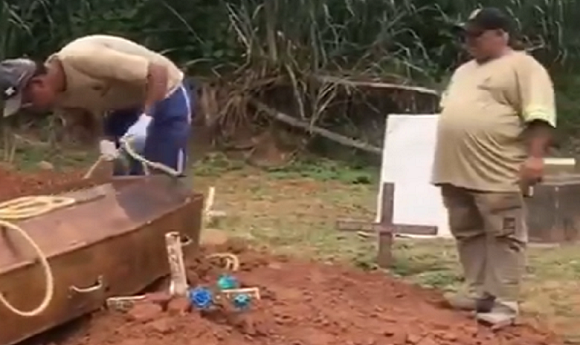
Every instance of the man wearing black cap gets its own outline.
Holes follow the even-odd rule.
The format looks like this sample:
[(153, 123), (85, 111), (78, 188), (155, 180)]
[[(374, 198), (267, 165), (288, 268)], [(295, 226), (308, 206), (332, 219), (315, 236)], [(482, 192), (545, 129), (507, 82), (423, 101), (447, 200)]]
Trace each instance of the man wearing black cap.
[[(28, 59), (8, 59), (0, 62), (0, 90), (4, 103), (3, 117), (12, 115), (24, 107), (40, 111), (47, 111), (55, 109), (80, 109), (103, 119), (104, 136), (99, 145), (102, 156), (111, 160), (116, 159), (119, 140), (132, 138), (135, 147), (147, 160), (162, 164), (178, 172), (184, 172), (186, 160), (192, 110), (190, 93), (184, 83), (184, 74), (174, 63), (164, 56), (136, 43), (120, 37), (104, 35), (91, 35), (74, 40), (52, 55), (43, 63), (36, 63)], [(139, 175), (145, 173), (140, 163), (132, 162), (129, 174)]]
[(556, 118), (553, 84), (548, 73), (535, 59), (524, 52), (515, 51), (510, 47), (513, 31), (512, 20), (497, 8), (484, 8), (473, 12), (461, 28), (467, 49), (473, 59), (459, 67), (454, 73), (442, 98), (432, 182), (440, 187), (449, 216), (450, 228), (457, 241), (459, 255), (468, 287), (466, 292), (446, 295), (448, 302), (455, 308), (475, 311), (479, 320), (497, 327), (512, 323), (518, 314), (518, 306), (520, 283), (524, 267), (527, 232), (523, 197), (530, 186), (540, 181), (543, 175), (543, 158), (550, 141)]

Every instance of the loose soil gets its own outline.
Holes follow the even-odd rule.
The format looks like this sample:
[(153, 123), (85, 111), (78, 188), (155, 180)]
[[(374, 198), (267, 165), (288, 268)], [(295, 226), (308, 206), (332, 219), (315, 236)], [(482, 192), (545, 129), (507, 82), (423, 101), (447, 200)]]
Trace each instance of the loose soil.
[(60, 172), (49, 170), (42, 171), (34, 173), (22, 173), (15, 170), (5, 168), (0, 170), (0, 202), (22, 196), (36, 194), (42, 194), (46, 192), (52, 193), (62, 187), (66, 186), (71, 183), (80, 180), (84, 171), (73, 170), (65, 172)]
[[(51, 344), (62, 345), (243, 345), (257, 344), (272, 345), (384, 345), (452, 345), (557, 345), (563, 343), (549, 332), (526, 325), (517, 326), (495, 333), (477, 323), (468, 315), (449, 310), (443, 307), (440, 293), (404, 283), (381, 272), (367, 272), (340, 265), (325, 264), (250, 250), (241, 243), (231, 243), (209, 250), (235, 253), (241, 261), (240, 271), (233, 273), (244, 287), (259, 287), (262, 299), (254, 302), (249, 310), (237, 312), (225, 306), (209, 312), (190, 310), (185, 300), (166, 301), (161, 294), (150, 294), (148, 300), (137, 304), (127, 313), (104, 311), (96, 314), (73, 331), (68, 329), (57, 338), (49, 339)], [(44, 172), (39, 175), (22, 176), (0, 170), (0, 183), (2, 187), (2, 197), (42, 192), (43, 187), (51, 188), (79, 176), (76, 172), (61, 178), (51, 172)], [(188, 279), (192, 285), (214, 285), (218, 276), (223, 273), (219, 262), (207, 260), (202, 255), (188, 259)]]
[[(555, 336), (526, 325), (517, 326), (494, 334), (486, 327), (480, 326), (468, 315), (443, 308), (440, 294), (401, 282), (380, 272), (367, 272), (338, 265), (323, 264), (244, 249), (240, 243), (216, 250), (237, 253), (242, 267), (235, 275), (245, 287), (259, 287), (263, 299), (254, 302), (250, 310), (239, 312), (221, 308), (213, 312), (189, 310), (186, 301), (175, 300), (167, 304), (154, 301), (142, 302), (126, 313), (106, 312), (94, 316), (84, 328), (57, 345), (144, 345), (184, 344), (247, 345), (253, 344), (284, 345), (329, 345), (342, 344), (363, 345), (382, 344), (403, 345), (407, 344), (428, 345), (490, 345), (503, 344), (555, 345), (561, 343)], [(192, 284), (211, 286), (223, 271), (201, 259), (193, 259), (188, 263), (188, 277)]]

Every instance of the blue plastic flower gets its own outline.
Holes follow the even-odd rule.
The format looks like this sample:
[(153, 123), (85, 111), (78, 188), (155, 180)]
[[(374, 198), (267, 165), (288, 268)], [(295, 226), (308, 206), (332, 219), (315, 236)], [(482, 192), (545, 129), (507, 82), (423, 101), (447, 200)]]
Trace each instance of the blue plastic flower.
[(224, 275), (220, 276), (217, 282), (217, 286), (218, 286), (220, 290), (225, 290), (234, 289), (238, 288), (238, 282), (236, 278), (230, 275)]
[(237, 294), (233, 299), (233, 304), (235, 308), (240, 309), (245, 309), (250, 306), (251, 299), (250, 295), (246, 294)]
[(210, 307), (213, 303), (213, 296), (212, 292), (208, 289), (203, 287), (199, 287), (192, 289), (188, 292), (190, 303), (197, 309), (206, 309)]

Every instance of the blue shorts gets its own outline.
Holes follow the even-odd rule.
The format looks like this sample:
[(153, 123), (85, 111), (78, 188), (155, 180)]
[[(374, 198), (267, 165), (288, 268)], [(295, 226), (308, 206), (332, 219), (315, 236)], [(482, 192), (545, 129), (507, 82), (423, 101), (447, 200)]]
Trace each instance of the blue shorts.
[[(148, 129), (148, 134), (143, 147), (136, 147), (137, 151), (150, 161), (161, 163), (185, 174), (187, 161), (188, 141), (191, 130), (191, 121), (193, 114), (193, 104), (192, 93), (183, 83), (170, 95), (165, 99), (155, 104), (150, 115), (154, 117)], [(142, 108), (116, 110), (107, 115), (104, 125), (104, 134), (114, 138), (119, 146), (119, 140), (136, 121), (142, 113)], [(116, 169), (115, 175), (144, 175), (142, 164), (131, 159), (128, 173), (122, 169)]]

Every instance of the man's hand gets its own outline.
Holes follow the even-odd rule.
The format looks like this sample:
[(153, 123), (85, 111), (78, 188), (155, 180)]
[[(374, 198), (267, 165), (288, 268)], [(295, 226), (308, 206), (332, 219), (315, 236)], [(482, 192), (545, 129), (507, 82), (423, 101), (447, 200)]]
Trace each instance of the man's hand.
[(150, 124), (153, 118), (143, 113), (139, 118), (127, 131), (123, 137), (125, 138), (132, 137), (137, 140), (143, 140), (147, 135), (147, 131)]
[(520, 169), (520, 178), (522, 183), (526, 186), (532, 186), (539, 182), (543, 179), (544, 173), (544, 162), (543, 158), (539, 157), (530, 156), (525, 160)]
[(143, 114), (127, 131), (123, 137), (123, 139), (127, 139), (131, 140), (129, 144), (134, 151), (140, 154), (143, 153), (148, 132), (148, 128), (153, 118), (145, 114)]
[(116, 147), (115, 143), (109, 140), (101, 140), (99, 144), (100, 152), (101, 156), (107, 161), (111, 161), (117, 159), (119, 155), (118, 151)]

